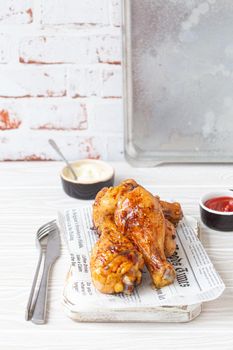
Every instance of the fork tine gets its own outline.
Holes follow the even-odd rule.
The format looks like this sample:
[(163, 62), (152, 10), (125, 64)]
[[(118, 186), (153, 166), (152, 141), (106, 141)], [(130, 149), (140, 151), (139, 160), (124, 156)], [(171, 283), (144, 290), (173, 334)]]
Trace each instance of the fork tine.
[(39, 239), (44, 236), (49, 234), (51, 232), (57, 229), (55, 228), (57, 227), (52, 227), (44, 231), (39, 233), (38, 235), (37, 233), (37, 238)]
[(56, 225), (56, 223), (55, 223), (48, 225), (38, 230), (38, 233), (43, 232), (51, 228), (51, 227), (55, 227)]
[(39, 235), (37, 235), (37, 239), (40, 240), (44, 237), (48, 235), (56, 230), (56, 228), (54, 228), (49, 230), (48, 230), (44, 232)]
[(40, 240), (44, 237), (48, 235), (50, 233), (46, 231), (46, 232), (43, 233), (37, 236), (37, 239)]
[(43, 232), (48, 229), (55, 226), (56, 224), (56, 220), (54, 220), (40, 227), (37, 232), (39, 235), (42, 231)]
[(48, 229), (42, 231), (37, 233), (37, 237), (40, 238), (40, 237), (45, 235), (49, 233), (51, 229), (48, 228)]
[(50, 233), (56, 230), (57, 229), (57, 225), (51, 225), (51, 226), (45, 229), (44, 230), (37, 233), (37, 238), (40, 239)]
[(43, 232), (38, 235), (37, 236), (37, 237), (39, 240), (49, 234), (55, 231), (56, 229), (56, 227), (55, 227), (53, 228), (52, 228)]

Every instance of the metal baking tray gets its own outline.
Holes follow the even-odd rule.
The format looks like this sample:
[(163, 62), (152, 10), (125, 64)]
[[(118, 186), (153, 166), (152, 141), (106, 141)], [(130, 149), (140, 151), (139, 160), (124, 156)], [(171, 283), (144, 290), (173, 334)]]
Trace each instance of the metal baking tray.
[(123, 55), (124, 77), (125, 131), (125, 154), (128, 161), (136, 166), (154, 166), (161, 163), (180, 162), (211, 162), (232, 163), (233, 159), (233, 54), (233, 43), (232, 39), (233, 27), (233, 0), (205, 0), (138, 0), (123, 0)]

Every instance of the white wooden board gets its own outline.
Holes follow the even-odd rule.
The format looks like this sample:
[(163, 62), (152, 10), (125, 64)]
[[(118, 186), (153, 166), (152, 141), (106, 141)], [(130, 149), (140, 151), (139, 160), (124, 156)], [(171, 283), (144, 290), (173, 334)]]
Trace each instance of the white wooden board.
[[(101, 310), (95, 311), (91, 309), (87, 310), (79, 310), (78, 306), (76, 306), (74, 300), (69, 298), (69, 289), (72, 288), (72, 266), (67, 275), (66, 281), (63, 294), (63, 303), (66, 314), (73, 320), (81, 322), (164, 322), (177, 323), (190, 322), (200, 315), (202, 307), (201, 303), (189, 306), (185, 305), (181, 306), (169, 306), (146, 308), (136, 308), (132, 310)], [(188, 221), (195, 231), (197, 235), (200, 239), (200, 231), (198, 223), (194, 218), (189, 216), (190, 217), (186, 217)]]

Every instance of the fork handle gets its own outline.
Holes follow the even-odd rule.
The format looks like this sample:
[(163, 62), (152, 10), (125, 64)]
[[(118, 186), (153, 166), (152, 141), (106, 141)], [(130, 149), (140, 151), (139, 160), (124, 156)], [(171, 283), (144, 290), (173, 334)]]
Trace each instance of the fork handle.
[(27, 321), (31, 319), (33, 310), (32, 306), (32, 302), (35, 291), (35, 289), (37, 282), (40, 269), (42, 257), (42, 251), (40, 251), (40, 255), (39, 256), (36, 270), (33, 281), (29, 297), (26, 309), (25, 318)]
[(45, 323), (46, 321), (47, 298), (48, 283), (49, 275), (52, 264), (46, 264), (46, 259), (43, 272), (37, 297), (35, 304), (35, 308), (31, 319), (32, 322), (39, 325)]

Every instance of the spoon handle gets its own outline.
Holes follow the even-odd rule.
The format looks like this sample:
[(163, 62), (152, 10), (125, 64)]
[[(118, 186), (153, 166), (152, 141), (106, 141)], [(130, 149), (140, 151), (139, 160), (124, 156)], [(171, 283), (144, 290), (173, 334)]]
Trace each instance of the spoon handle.
[(66, 163), (68, 168), (69, 168), (72, 173), (75, 180), (77, 180), (77, 176), (74, 170), (71, 166), (70, 164), (64, 156), (60, 149), (57, 145), (53, 139), (49, 139), (48, 141), (49, 143), (53, 148), (60, 156), (64, 161)]

